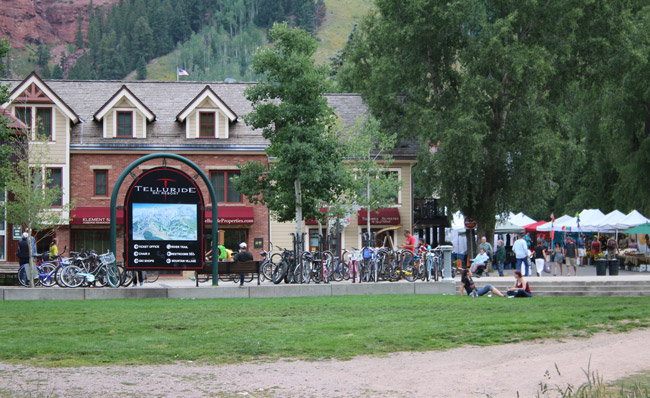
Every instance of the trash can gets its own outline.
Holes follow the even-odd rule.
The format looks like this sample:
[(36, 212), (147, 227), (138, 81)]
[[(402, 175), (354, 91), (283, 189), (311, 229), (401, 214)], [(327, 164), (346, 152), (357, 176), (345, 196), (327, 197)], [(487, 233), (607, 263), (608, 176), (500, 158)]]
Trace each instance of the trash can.
[(619, 263), (620, 263), (618, 259), (613, 259), (615, 260), (608, 260), (609, 271), (609, 275), (611, 276), (618, 275), (619, 273)]
[(596, 275), (599, 276), (605, 276), (607, 275), (608, 261), (607, 259), (596, 259), (595, 261), (596, 271)]

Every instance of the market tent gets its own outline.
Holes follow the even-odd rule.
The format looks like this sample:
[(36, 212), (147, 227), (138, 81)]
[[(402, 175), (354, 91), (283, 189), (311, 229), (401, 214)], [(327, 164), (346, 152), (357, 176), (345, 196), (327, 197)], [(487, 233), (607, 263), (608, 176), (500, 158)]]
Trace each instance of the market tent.
[(629, 234), (642, 234), (640, 235), (646, 234), (650, 234), (650, 222), (647, 223), (639, 225), (627, 230), (623, 231), (624, 233)]
[(579, 214), (580, 220), (580, 224), (577, 230), (588, 232), (596, 231), (596, 229), (593, 229), (592, 225), (599, 220), (605, 217), (605, 214), (598, 209), (585, 209)]
[(495, 227), (495, 231), (493, 231), (497, 234), (514, 233), (519, 233), (524, 232), (524, 228), (513, 223), (507, 220), (502, 222), (498, 222)]
[(589, 229), (593, 231), (604, 232), (614, 232), (616, 229), (616, 224), (620, 223), (626, 216), (626, 215), (618, 210), (614, 210), (602, 218), (596, 221), (593, 226), (594, 227)]
[(534, 223), (535, 223), (535, 220), (527, 216), (523, 213), (514, 214), (510, 212), (508, 220), (511, 223), (518, 226), (522, 227), (529, 224)]
[(537, 231), (543, 232), (554, 231), (562, 231), (562, 224), (573, 221), (575, 218), (567, 215), (563, 215), (563, 216), (557, 219), (553, 222), (548, 222), (542, 225), (537, 227)]
[(615, 229), (622, 230), (638, 226), (645, 223), (649, 223), (650, 219), (646, 218), (640, 213), (636, 210), (632, 211), (619, 222), (614, 225)]
[(523, 226), (526, 232), (537, 232), (539, 226), (543, 225), (547, 223), (547, 221), (541, 220), (527, 225), (525, 225)]

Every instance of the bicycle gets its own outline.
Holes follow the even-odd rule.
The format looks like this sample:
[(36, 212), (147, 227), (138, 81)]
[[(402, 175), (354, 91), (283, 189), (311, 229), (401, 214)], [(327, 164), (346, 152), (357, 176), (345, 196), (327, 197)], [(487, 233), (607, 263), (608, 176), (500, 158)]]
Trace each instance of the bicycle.
[[(108, 264), (114, 264), (115, 258), (113, 254), (109, 252), (99, 257), (93, 250), (85, 257), (81, 257), (79, 252), (70, 252), (74, 257), (71, 264), (65, 266), (62, 271), (61, 278), (64, 284), (68, 287), (78, 287), (85, 283), (94, 286), (98, 284), (102, 287), (108, 284), (115, 287), (119, 286), (118, 281), (121, 281), (119, 273), (113, 266), (109, 267)], [(110, 267), (110, 279), (107, 271)]]

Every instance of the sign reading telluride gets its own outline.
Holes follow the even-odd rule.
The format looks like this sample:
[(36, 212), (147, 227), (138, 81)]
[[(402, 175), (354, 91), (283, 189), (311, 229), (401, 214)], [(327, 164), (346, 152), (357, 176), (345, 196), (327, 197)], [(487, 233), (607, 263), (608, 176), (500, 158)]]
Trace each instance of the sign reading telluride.
[(124, 207), (126, 268), (132, 270), (201, 269), (204, 250), (203, 243), (203, 224), (204, 202), (200, 189), (194, 180), (182, 171), (167, 167), (159, 167), (144, 172), (133, 181), (126, 194)]

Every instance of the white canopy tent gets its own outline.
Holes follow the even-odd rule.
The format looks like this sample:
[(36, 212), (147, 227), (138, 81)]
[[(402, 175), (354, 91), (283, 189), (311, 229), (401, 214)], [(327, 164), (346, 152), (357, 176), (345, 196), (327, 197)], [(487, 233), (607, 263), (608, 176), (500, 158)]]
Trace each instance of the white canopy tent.
[(620, 221), (613, 225), (614, 229), (619, 230), (624, 230), (632, 228), (637, 226), (643, 224), (650, 222), (650, 219), (646, 218), (640, 213), (636, 210), (634, 210), (620, 220)]
[(502, 222), (498, 222), (495, 227), (495, 234), (516, 233), (523, 233), (525, 229), (521, 226), (515, 224), (507, 220), (506, 220)]
[(613, 211), (604, 216), (599, 219), (597, 219), (585, 226), (585, 230), (596, 232), (615, 232), (616, 228), (616, 225), (620, 223), (627, 216), (618, 210), (613, 210)]
[(535, 220), (520, 212), (521, 213), (514, 214), (510, 211), (509, 217), (507, 221), (515, 225), (522, 227), (536, 222), (536, 220)]

